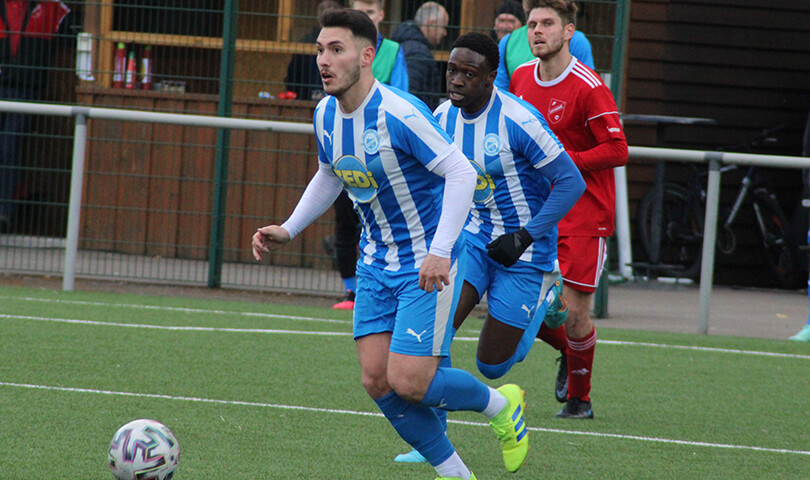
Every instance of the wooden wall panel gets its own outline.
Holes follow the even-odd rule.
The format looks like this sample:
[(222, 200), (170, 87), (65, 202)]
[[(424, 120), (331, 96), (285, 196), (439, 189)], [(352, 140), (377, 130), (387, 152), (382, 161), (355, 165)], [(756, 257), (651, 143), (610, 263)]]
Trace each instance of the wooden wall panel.
[[(89, 249), (196, 259), (208, 259), (216, 154), (217, 129), (129, 122), (96, 121), (90, 120), (81, 238), (83, 248)], [(228, 175), (224, 247), (226, 261), (251, 261), (250, 238), (258, 226), (282, 222), (292, 211), (305, 186), (317, 168), (317, 149), (313, 136), (232, 130)], [(217, 107), (216, 97), (190, 94), (176, 96), (108, 89), (81, 92), (83, 103), (99, 106), (162, 111), (192, 111), (215, 116)], [(242, 99), (235, 102), (233, 116), (245, 118), (284, 118), (299, 122), (310, 122), (314, 102), (286, 102), (258, 99)], [(330, 261), (307, 256), (323, 254), (322, 238), (332, 232), (329, 220), (313, 226), (285, 251), (274, 255), (273, 262), (279, 265), (329, 267)]]
[[(800, 154), (800, 140), (810, 105), (810, 2), (799, 0), (779, 2), (764, 2), (753, 0), (632, 0), (631, 8), (624, 108), (625, 113), (713, 118), (719, 124), (715, 127), (669, 127), (662, 139), (651, 125), (627, 124), (625, 128), (630, 145), (651, 145), (662, 144), (677, 148), (714, 149), (746, 141), (763, 129), (782, 124), (789, 126), (780, 136), (780, 143), (757, 153)], [(719, 257), (715, 280), (720, 283), (757, 284), (756, 271), (764, 266), (755, 245), (753, 219), (746, 213), (738, 226), (743, 244), (741, 250), (731, 258)], [(801, 187), (799, 172), (795, 170), (777, 170), (769, 173), (783, 207), (789, 216), (794, 215)], [(634, 221), (634, 205), (648, 189), (651, 180), (649, 164), (631, 162), (628, 171), (631, 216)], [(726, 204), (739, 186), (739, 175), (728, 174), (723, 177), (722, 202)], [(668, 179), (682, 181), (676, 164), (668, 168)], [(634, 257), (643, 258), (636, 245)]]

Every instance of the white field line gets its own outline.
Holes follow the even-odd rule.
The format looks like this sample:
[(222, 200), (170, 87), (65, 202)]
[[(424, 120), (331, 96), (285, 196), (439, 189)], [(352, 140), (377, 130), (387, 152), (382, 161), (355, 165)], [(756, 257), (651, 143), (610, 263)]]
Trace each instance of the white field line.
[(790, 354), (771, 352), (729, 349), (710, 347), (676, 345), (639, 342), (632, 342), (609, 340), (596, 340), (601, 344), (623, 345), (634, 346), (672, 349), (691, 350), (724, 353), (730, 353), (752, 355), (767, 356), (787, 358), (791, 358), (810, 359), (810, 355)]
[[(339, 414), (375, 417), (384, 417), (380, 413), (338, 409), (333, 409), (255, 402), (226, 400), (156, 394), (128, 392), (29, 384), (6, 382), (0, 382), (1, 387), (33, 389), (76, 393), (131, 397), (214, 404), (302, 411), (332, 414)], [(564, 434), (637, 441), (711, 448), (742, 450), (772, 453), (803, 455), (810, 456), (810, 451), (782, 449), (753, 446), (701, 442), (631, 435), (581, 431), (535, 427), (529, 427), (530, 431), (560, 434)], [(449, 423), (488, 428), (489, 424), (448, 419)]]
[(32, 302), (37, 302), (100, 307), (124, 308), (191, 313), (197, 313), (215, 315), (225, 315), (275, 319), (297, 320), (317, 322), (345, 324), (351, 324), (351, 321), (345, 320), (331, 319), (312, 317), (292, 316), (266, 313), (246, 312), (179, 307), (148, 305), (111, 303), (58, 299), (51, 299), (31, 297), (0, 296), (0, 299), (7, 299), (20, 300)]
[(330, 332), (308, 331), (294, 331), (275, 329), (253, 329), (218, 327), (176, 326), (118, 323), (116, 322), (107, 322), (87, 320), (41, 317), (17, 315), (0, 314), (0, 318), (61, 323), (87, 325), (115, 327), (149, 329), (175, 331), (212, 332), (247, 333), (280, 334), (314, 335), (331, 336), (350, 336), (352, 332)]
[[(309, 331), (274, 329), (257, 329), (218, 327), (174, 326), (109, 322), (86, 320), (4, 314), (0, 314), (0, 319), (21, 320), (49, 322), (84, 325), (161, 330), (172, 331), (245, 333), (329, 336), (352, 336), (351, 332)], [(599, 339), (598, 343), (604, 345), (615, 345), (710, 352), (801, 359), (810, 360), (810, 355), (793, 354), (745, 350), (727, 349), (708, 347), (691, 346), (607, 340)], [(455, 337), (454, 341), (474, 342), (478, 341), (478, 337)], [(236, 315), (240, 315), (246, 312), (231, 312)], [(312, 317), (299, 317), (308, 320)]]

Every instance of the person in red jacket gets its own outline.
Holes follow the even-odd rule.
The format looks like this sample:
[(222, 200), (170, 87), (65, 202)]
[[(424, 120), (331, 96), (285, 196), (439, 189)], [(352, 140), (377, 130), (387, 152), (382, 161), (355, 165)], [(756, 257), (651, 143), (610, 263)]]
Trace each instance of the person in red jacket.
[(586, 189), (576, 204), (558, 224), (558, 257), (564, 282), (563, 296), (566, 300), (568, 316), (564, 326), (556, 330), (542, 329), (538, 336), (563, 352), (567, 362), (568, 390), (565, 407), (556, 414), (559, 418), (593, 418), (590, 393), (596, 333), (590, 314), (591, 299), (599, 280), (607, 253), (606, 240), (614, 232), (615, 192), (613, 168), (625, 165), (628, 157), (628, 148), (615, 101), (610, 91), (595, 72), (572, 56), (569, 50), (569, 42), (575, 30), (574, 23), (577, 8), (572, 0), (524, 0), (531, 49), (536, 59), (516, 69), (511, 78), (510, 91), (538, 108), (579, 169), (586, 183)]
[[(62, 1), (41, 1), (3, 0), (0, 4), (0, 101), (33, 101), (41, 98), (41, 91), (47, 79), (53, 40), (62, 22), (69, 10)], [(22, 137), (28, 131), (31, 115), (0, 111), (0, 233), (10, 230), (16, 209), (15, 200), (20, 174)]]

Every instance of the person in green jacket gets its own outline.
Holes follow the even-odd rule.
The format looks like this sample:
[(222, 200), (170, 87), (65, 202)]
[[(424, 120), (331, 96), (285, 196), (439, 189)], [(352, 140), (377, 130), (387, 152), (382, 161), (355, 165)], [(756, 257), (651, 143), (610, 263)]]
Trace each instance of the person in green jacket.
[(372, 66), (372, 72), (374, 77), (381, 82), (407, 92), (409, 87), (409, 81), (404, 53), (397, 42), (384, 38), (380, 31), (380, 24), (384, 18), (384, 0), (353, 0), (350, 8), (365, 12), (376, 26), (378, 33), (378, 37), (375, 57)]

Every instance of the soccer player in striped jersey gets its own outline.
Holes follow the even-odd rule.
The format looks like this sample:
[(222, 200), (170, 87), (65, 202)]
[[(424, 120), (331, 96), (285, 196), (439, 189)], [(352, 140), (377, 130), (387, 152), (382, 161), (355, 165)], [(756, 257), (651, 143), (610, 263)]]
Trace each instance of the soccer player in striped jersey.
[(565, 407), (556, 414), (563, 418), (593, 418), (590, 394), (596, 333), (590, 314), (591, 297), (597, 287), (607, 254), (606, 239), (614, 233), (615, 191), (613, 168), (625, 165), (628, 157), (628, 149), (616, 104), (611, 93), (596, 73), (573, 57), (569, 50), (569, 42), (575, 30), (574, 23), (577, 8), (572, 0), (524, 0), (531, 50), (537, 59), (517, 68), (511, 78), (510, 91), (538, 108), (581, 172), (587, 187), (581, 198), (559, 224), (558, 255), (564, 283), (563, 293), (568, 309), (565, 331), (540, 328), (540, 337), (564, 353), (568, 372), (568, 393)]
[[(446, 83), (450, 100), (439, 106), (434, 113), (441, 126), (450, 134), (478, 173), (474, 202), (465, 229), (467, 244), (467, 270), (453, 324), (457, 330), (486, 292), (489, 310), (478, 342), (477, 361), (479, 371), (489, 378), (500, 378), (528, 354), (548, 306), (560, 291), (559, 271), (556, 265), (556, 224), (576, 201), (585, 187), (581, 175), (537, 110), (527, 103), (494, 87), (499, 55), (497, 45), (489, 36), (474, 32), (460, 36), (452, 46), (446, 72)], [(397, 456), (397, 461), (423, 461), (415, 451)]]
[(479, 174), (474, 201), (465, 230), (468, 247), (467, 272), (454, 322), (457, 329), (486, 292), (489, 311), (480, 335), (477, 353), (478, 368), (487, 378), (500, 378), (516, 363), (523, 360), (531, 347), (549, 303), (555, 299), (554, 284), (560, 289), (556, 248), (557, 224), (575, 203), (586, 187), (580, 173), (537, 109), (508, 93), (494, 87), (499, 57), (497, 43), (482, 33), (468, 33), (458, 38), (451, 50), (446, 74), (447, 88), (450, 100), (441, 105), (434, 113), (440, 124), (454, 139)]
[(509, 384), (493, 390), (466, 371), (438, 365), (442, 358), (449, 356), (453, 316), (461, 290), (466, 249), (460, 233), (469, 211), (476, 180), (474, 169), (433, 118), (426, 106), (412, 95), (388, 88), (374, 79), (371, 68), (375, 53), (376, 29), (366, 14), (353, 10), (341, 9), (327, 11), (320, 17), (322, 28), (317, 41), (317, 61), (327, 96), (315, 107), (314, 124), (319, 153), (318, 169), (290, 217), (283, 224), (260, 227), (251, 242), (255, 259), (288, 242), (328, 209), (342, 188), (347, 191), (355, 204), (363, 225), (354, 318), (354, 336), (362, 373), (363, 386), (401, 437), (426, 457), (442, 479), (475, 479), (451, 444), (433, 407), (447, 411), (466, 410), (484, 413), (500, 441), (506, 469), (514, 472), (524, 463), (528, 450), (528, 431), (522, 414), (525, 404), (521, 387)]

